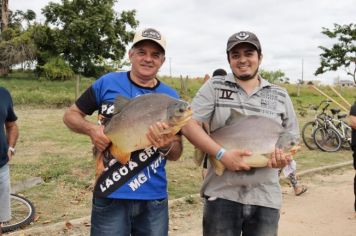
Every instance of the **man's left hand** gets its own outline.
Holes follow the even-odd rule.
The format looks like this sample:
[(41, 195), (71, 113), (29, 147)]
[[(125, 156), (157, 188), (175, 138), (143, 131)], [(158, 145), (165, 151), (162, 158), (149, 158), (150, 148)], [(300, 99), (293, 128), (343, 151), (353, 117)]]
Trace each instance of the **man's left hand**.
[(155, 124), (151, 125), (147, 133), (147, 137), (148, 139), (152, 144), (154, 146), (158, 148), (164, 148), (171, 145), (173, 141), (179, 141), (179, 138), (175, 134), (167, 132), (169, 128), (169, 127), (166, 123), (162, 122), (156, 122)]
[(286, 166), (289, 162), (290, 161), (292, 160), (292, 156), (289, 154), (284, 153), (282, 149), (280, 149), (276, 148), (275, 150), (271, 155), (268, 161), (267, 166), (271, 168), (282, 168)]

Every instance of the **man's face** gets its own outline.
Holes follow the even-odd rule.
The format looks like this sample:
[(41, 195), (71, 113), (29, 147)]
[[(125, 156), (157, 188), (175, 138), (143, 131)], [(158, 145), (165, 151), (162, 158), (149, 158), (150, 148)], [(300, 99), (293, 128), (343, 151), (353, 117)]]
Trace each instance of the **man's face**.
[(248, 43), (242, 43), (237, 45), (228, 52), (230, 66), (233, 72), (238, 79), (244, 80), (248, 80), (254, 78), (257, 74), (258, 69), (260, 64), (262, 60), (262, 55), (259, 56), (257, 51), (255, 47), (252, 45)]
[(155, 78), (158, 71), (164, 62), (165, 61), (165, 57), (163, 49), (156, 43), (149, 40), (145, 40), (136, 44), (129, 52), (129, 59), (132, 65), (131, 70), (135, 75), (142, 79), (150, 79)]

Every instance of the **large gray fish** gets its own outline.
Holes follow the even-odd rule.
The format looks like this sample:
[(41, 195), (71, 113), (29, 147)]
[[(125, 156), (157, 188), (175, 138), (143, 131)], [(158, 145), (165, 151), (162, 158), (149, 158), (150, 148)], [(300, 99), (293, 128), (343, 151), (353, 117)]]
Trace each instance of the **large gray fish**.
[[(252, 155), (244, 159), (247, 164), (251, 167), (263, 167), (267, 166), (268, 158), (270, 153), (274, 152), (275, 148), (289, 149), (296, 145), (298, 140), (291, 134), (286, 132), (284, 128), (278, 123), (270, 118), (254, 115), (244, 115), (231, 108), (231, 114), (227, 121), (225, 126), (214, 131), (211, 134), (212, 139), (214, 140), (226, 149), (244, 149), (252, 151)], [(224, 165), (213, 157), (210, 156), (209, 159), (217, 175), (222, 175), (225, 169)], [(291, 153), (295, 155), (295, 150)]]
[(114, 104), (115, 108), (114, 114), (104, 130), (105, 135), (111, 140), (110, 152), (120, 163), (125, 164), (129, 161), (131, 152), (152, 146), (146, 135), (150, 126), (157, 122), (164, 122), (169, 125), (168, 129), (164, 131), (164, 135), (170, 133), (175, 134), (188, 122), (192, 115), (191, 109), (188, 103), (184, 101), (175, 99), (164, 94), (154, 93), (142, 95), (130, 100), (121, 96), (117, 98)]

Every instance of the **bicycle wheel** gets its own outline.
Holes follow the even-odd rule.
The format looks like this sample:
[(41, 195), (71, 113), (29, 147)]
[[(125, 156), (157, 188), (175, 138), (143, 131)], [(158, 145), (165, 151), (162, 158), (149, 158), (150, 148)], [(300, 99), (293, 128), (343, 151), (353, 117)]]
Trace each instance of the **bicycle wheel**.
[(302, 138), (305, 145), (309, 150), (314, 150), (318, 148), (314, 141), (313, 136), (315, 130), (318, 126), (317, 122), (313, 121), (310, 121), (305, 124), (302, 129)]
[(3, 223), (2, 222), (1, 228), (3, 233), (13, 231), (23, 227), (30, 224), (33, 221), (35, 213), (35, 209), (33, 204), (27, 199), (23, 197), (16, 194), (11, 194), (11, 212), (12, 218), (9, 222)]
[(328, 152), (334, 152), (338, 151), (341, 147), (342, 143), (342, 141), (339, 135), (334, 129), (322, 127), (320, 127), (315, 130), (313, 136), (316, 146), (323, 151)]

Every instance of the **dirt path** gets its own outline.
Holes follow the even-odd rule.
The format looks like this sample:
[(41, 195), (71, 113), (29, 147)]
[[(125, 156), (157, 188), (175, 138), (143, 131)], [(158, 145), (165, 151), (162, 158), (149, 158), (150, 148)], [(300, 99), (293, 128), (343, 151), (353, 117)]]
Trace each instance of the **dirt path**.
[[(296, 197), (290, 187), (283, 187), (283, 207), (281, 211), (281, 216), (279, 228), (279, 236), (320, 236), (329, 235), (354, 236), (356, 231), (356, 218), (354, 218), (353, 205), (354, 198), (353, 193), (353, 186), (354, 170), (349, 168), (347, 169), (335, 171), (332, 175), (313, 175), (313, 177), (303, 178), (303, 183), (308, 184), (308, 191), (302, 196)], [(197, 236), (202, 235), (201, 224), (201, 202), (187, 212), (184, 218), (182, 212), (179, 218), (172, 217), (172, 225), (177, 230), (172, 229), (171, 236)]]
[[(294, 196), (292, 189), (289, 186), (283, 187), (283, 207), (281, 211), (281, 217), (279, 231), (279, 236), (319, 236), (330, 235), (351, 236), (355, 235), (356, 229), (356, 218), (354, 218), (353, 205), (354, 198), (353, 193), (353, 186), (354, 170), (349, 168), (332, 172), (330, 175), (321, 175), (319, 174), (303, 178), (303, 183), (307, 184), (309, 189), (305, 194), (299, 197)], [(171, 205), (170, 210), (170, 236), (197, 236), (202, 235), (201, 225), (202, 205), (200, 198), (194, 196), (184, 201), (178, 201)], [(71, 221), (66, 227), (64, 223), (59, 223), (55, 225), (31, 229), (10, 234), (8, 235), (19, 235), (23, 236), (32, 235), (72, 235), (70, 236), (89, 235), (89, 217), (84, 218)]]

